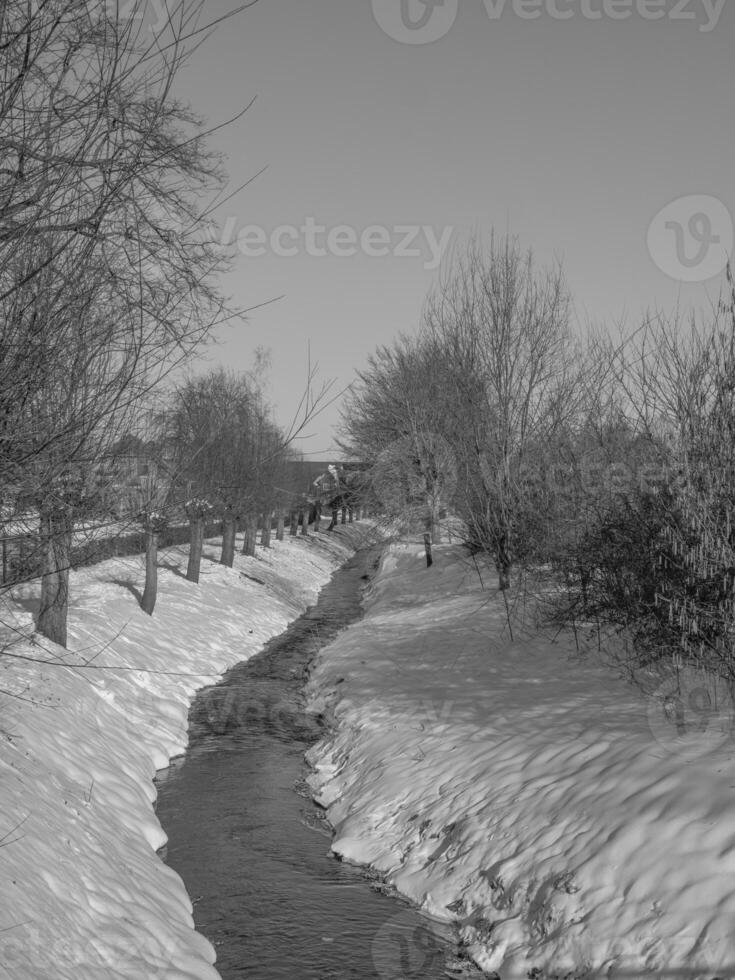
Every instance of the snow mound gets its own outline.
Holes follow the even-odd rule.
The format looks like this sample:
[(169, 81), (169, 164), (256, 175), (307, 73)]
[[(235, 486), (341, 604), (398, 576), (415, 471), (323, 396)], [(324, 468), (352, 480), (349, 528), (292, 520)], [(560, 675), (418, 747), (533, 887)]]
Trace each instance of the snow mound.
[(387, 874), (389, 883), (433, 916), (454, 922), (474, 962), (505, 979), (535, 977), (735, 978), (735, 827), (731, 818), (735, 789), (732, 703), (725, 697), (717, 710), (703, 715), (693, 687), (683, 717), (661, 699), (647, 698), (598, 661), (580, 660), (570, 639), (551, 640), (529, 629), (509, 636), (503, 596), (481, 589), (472, 565), (451, 545), (436, 549), (434, 567), (426, 569), (416, 545), (392, 545), (369, 591), (366, 615), (321, 652), (309, 685), (314, 705), (329, 703), (336, 727), (331, 737), (310, 750), (311, 784), (335, 829), (334, 851), (349, 861), (371, 865)]
[[(153, 811), (155, 773), (187, 746), (187, 711), (193, 694), (235, 663), (249, 658), (305, 609), (366, 529), (362, 526), (339, 528), (338, 533), (286, 539), (258, 552), (257, 559), (238, 556), (233, 570), (219, 565), (217, 541), (207, 542), (199, 586), (185, 580), (186, 548), (162, 552), (158, 600), (153, 618), (141, 612), (134, 594), (142, 589), (143, 567), (141, 558), (114, 559), (72, 574), (68, 651), (43, 640), (15, 642), (0, 659), (0, 891), (0, 978), (18, 980), (218, 980), (213, 947), (193, 929), (192, 906), (181, 880), (155, 853), (167, 841)], [(29, 632), (37, 599), (35, 587), (25, 586), (3, 600), (4, 643), (19, 630)]]

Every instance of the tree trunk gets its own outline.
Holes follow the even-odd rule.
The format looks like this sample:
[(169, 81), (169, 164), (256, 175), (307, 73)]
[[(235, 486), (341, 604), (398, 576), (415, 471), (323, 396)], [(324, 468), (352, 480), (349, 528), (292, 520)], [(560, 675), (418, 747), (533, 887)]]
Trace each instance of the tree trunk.
[(40, 634), (66, 648), (67, 639), (68, 586), (72, 531), (70, 517), (66, 514), (41, 513), (41, 537), (43, 557), (40, 606), (36, 628)]
[(277, 513), (276, 532), (276, 541), (283, 541), (284, 537), (284, 532), (285, 516), (283, 511), (279, 510)]
[(296, 536), (298, 529), (298, 514), (295, 510), (291, 510), (289, 517), (289, 532), (290, 536)]
[(157, 596), (157, 569), (158, 547), (158, 534), (147, 528), (146, 533), (145, 572), (145, 585), (140, 604), (143, 611), (150, 615), (154, 612)]
[(427, 568), (432, 566), (433, 562), (432, 546), (431, 533), (427, 531), (424, 534), (424, 542), (426, 561), (426, 566)]
[(228, 567), (232, 568), (234, 563), (236, 530), (236, 519), (233, 514), (229, 514), (223, 518), (223, 537), (220, 563)]
[(314, 525), (313, 529), (315, 533), (318, 532), (320, 527), (321, 513), (322, 506), (320, 501), (317, 501), (315, 506), (314, 521)]
[(308, 508), (300, 512), (299, 516), (301, 523), (301, 532), (302, 536), (308, 536), (309, 532), (308, 525), (309, 517), (309, 513)]
[(273, 515), (272, 511), (266, 511), (262, 517), (262, 525), (261, 543), (263, 547), (270, 547), (272, 534), (272, 519)]
[(194, 518), (190, 520), (190, 549), (186, 577), (190, 582), (198, 583), (199, 579), (204, 536), (204, 520), (201, 518)]
[(341, 523), (342, 525), (346, 524), (347, 512), (347, 508), (346, 506), (342, 506), (341, 511)]
[(250, 515), (245, 519), (244, 526), (244, 537), (242, 550), (242, 554), (246, 556), (255, 557), (256, 553), (257, 531), (257, 518)]
[(353, 524), (354, 520), (354, 510), (351, 506), (348, 509), (348, 522)]
[(504, 534), (497, 547), (495, 559), (498, 576), (498, 586), (499, 590), (505, 590), (509, 588), (511, 584), (510, 576), (512, 564), (510, 558), (506, 545), (507, 538)]
[(589, 591), (590, 575), (587, 568), (579, 564), (578, 569), (580, 577), (580, 585), (582, 597), (582, 606), (584, 610), (587, 610), (589, 602)]
[(331, 510), (331, 523), (327, 529), (327, 531), (332, 531), (336, 526), (338, 522), (338, 510), (335, 506)]

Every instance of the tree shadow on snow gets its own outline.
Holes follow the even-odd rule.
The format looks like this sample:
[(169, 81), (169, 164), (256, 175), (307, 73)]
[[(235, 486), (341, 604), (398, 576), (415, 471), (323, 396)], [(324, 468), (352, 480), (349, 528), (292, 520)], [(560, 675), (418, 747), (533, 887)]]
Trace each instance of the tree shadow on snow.
[(186, 578), (186, 574), (184, 570), (179, 566), (171, 562), (159, 562), (157, 567), (167, 570), (180, 577)]
[(30, 613), (36, 621), (40, 610), (40, 597), (24, 596), (16, 596), (12, 598), (16, 605), (20, 606)]
[(132, 581), (122, 579), (112, 578), (106, 581), (124, 588), (131, 592), (136, 599), (139, 605), (142, 600), (142, 592), (136, 587)]

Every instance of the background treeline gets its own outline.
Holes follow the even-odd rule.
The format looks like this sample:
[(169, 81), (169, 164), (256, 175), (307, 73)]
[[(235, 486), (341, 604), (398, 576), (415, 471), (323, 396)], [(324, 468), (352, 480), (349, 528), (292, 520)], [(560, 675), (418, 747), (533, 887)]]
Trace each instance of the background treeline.
[[(236, 375), (220, 370), (199, 378), (186, 374), (186, 365), (203, 350), (217, 326), (239, 315), (220, 293), (218, 281), (231, 256), (216, 238), (210, 216), (228, 189), (219, 157), (208, 149), (205, 124), (174, 97), (174, 83), (190, 52), (216, 27), (197, 0), (168, 3), (164, 18), (143, 0), (117, 4), (101, 0), (4, 0), (0, 5), (0, 536), (24, 535), (23, 567), (14, 571), (42, 578), (37, 628), (45, 636), (65, 645), (70, 565), (74, 547), (85, 532), (99, 536), (104, 525), (121, 533), (138, 523), (150, 555), (143, 606), (150, 613), (155, 603), (155, 550), (168, 525), (188, 521), (192, 545), (188, 576), (197, 581), (205, 525), (218, 520), (225, 528), (222, 561), (232, 564), (237, 521), (252, 525), (280, 503), (278, 493), (293, 438), (316, 409), (325, 391), (313, 397), (310, 371), (300, 418), (289, 433), (278, 428), (263, 393), (267, 364), (260, 358), (250, 374)], [(5, 565), (19, 557), (4, 550)]]
[(663, 661), (695, 665), (731, 678), (735, 670), (735, 291), (728, 271), (727, 297), (704, 315), (650, 315), (633, 330), (576, 338), (570, 326), (570, 297), (560, 268), (540, 268), (515, 240), (493, 238), (487, 249), (474, 239), (453, 261), (425, 302), (419, 333), (376, 350), (345, 403), (343, 413), (344, 449), (370, 463), (374, 486), (386, 510), (433, 541), (441, 536), (443, 515), (460, 517), (468, 546), (493, 558), (503, 591), (529, 580), (527, 572), (550, 574), (557, 621), (618, 627), (633, 641), (636, 666)]

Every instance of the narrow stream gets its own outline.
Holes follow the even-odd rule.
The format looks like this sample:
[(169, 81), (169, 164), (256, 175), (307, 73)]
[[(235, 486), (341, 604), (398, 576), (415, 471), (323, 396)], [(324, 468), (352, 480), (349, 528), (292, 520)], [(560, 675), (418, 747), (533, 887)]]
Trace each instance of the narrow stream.
[(302, 686), (313, 656), (345, 627), (360, 617), (362, 591), (379, 557), (379, 548), (360, 551), (324, 586), (317, 603), (253, 659), (230, 670), (218, 685), (200, 692), (190, 711), (189, 750), (159, 775), (157, 815), (169, 839), (164, 858), (181, 875), (193, 900), (196, 926), (217, 948), (217, 968), (224, 980), (246, 977), (267, 980), (433, 980), (457, 975), (450, 938), (409, 907), (381, 891), (362, 870), (338, 861), (328, 854), (331, 834), (304, 783), (308, 770), (302, 755), (324, 732), (317, 721), (303, 712)]

